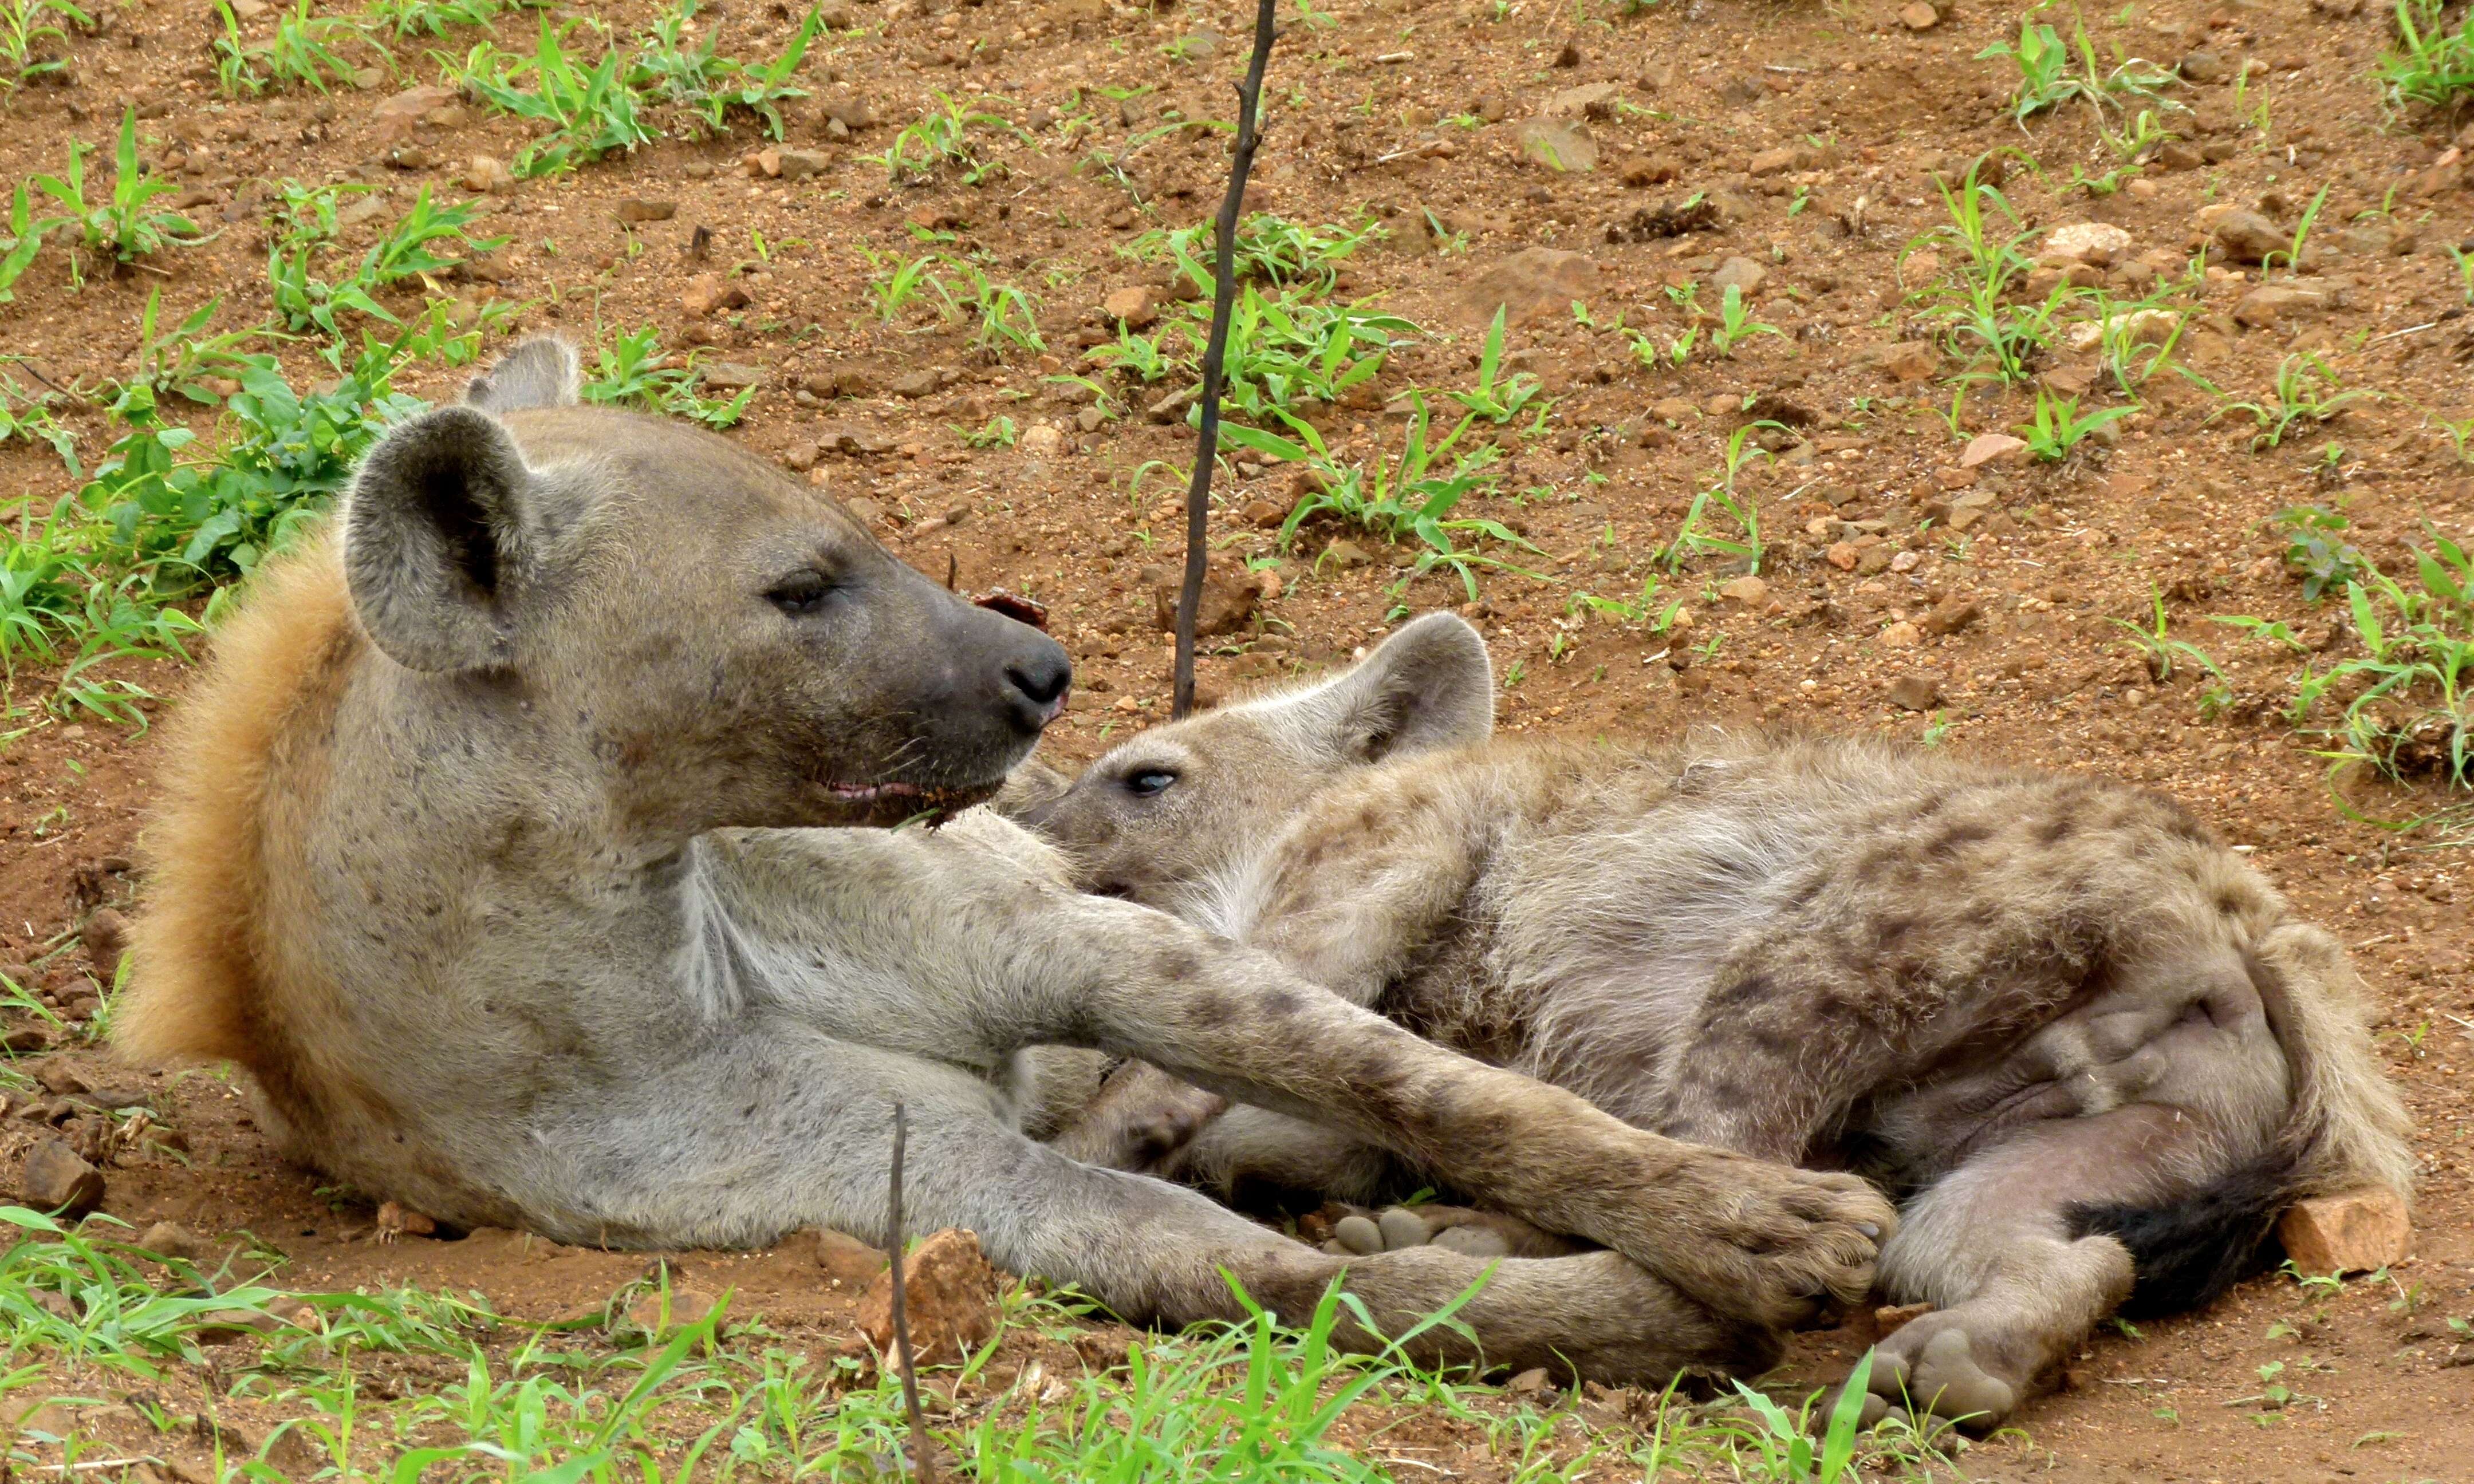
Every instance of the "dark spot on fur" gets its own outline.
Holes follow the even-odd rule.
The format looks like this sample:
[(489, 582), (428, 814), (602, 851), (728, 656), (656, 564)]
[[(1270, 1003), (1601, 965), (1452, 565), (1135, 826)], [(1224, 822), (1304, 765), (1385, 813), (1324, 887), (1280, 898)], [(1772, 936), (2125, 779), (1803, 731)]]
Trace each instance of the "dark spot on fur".
[(1876, 922), (1874, 929), (1875, 940), (1878, 946), (1885, 950), (1895, 945), (1915, 928), (1917, 920), (1913, 916), (1901, 915), (1884, 918)]
[(1962, 846), (1989, 838), (1994, 832), (1990, 826), (1979, 823), (1962, 823), (1948, 826), (1928, 846), (1928, 852), (1936, 857), (1945, 858), (1954, 855)]
[(2039, 844), (2050, 846), (2057, 845), (2072, 834), (2075, 827), (2075, 822), (2070, 815), (2064, 814), (2049, 819), (2036, 828), (2035, 837)]
[(1295, 993), (1284, 990), (1275, 990), (1265, 995), (1262, 1000), (1262, 1009), (1269, 1015), (1285, 1017), (1295, 1016), (1302, 1008), (1302, 1001)]
[(1723, 981), (1711, 991), (1705, 1003), (1711, 1010), (1737, 1010), (1754, 1001), (1767, 998), (1772, 992), (1772, 982), (1767, 974), (1756, 971), (1737, 978)]
[(1192, 977), (1200, 967), (1199, 959), (1191, 950), (1181, 947), (1174, 947), (1163, 950), (1155, 966), (1156, 971), (1169, 981), (1182, 981)]

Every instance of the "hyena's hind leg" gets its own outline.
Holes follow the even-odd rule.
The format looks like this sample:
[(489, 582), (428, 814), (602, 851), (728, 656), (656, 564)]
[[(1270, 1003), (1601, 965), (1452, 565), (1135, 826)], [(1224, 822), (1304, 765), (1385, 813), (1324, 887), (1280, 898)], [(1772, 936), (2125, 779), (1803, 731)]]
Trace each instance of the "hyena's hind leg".
[[(2186, 1256), (2161, 1253), (2135, 1226), (2147, 1214), (2175, 1207), (2257, 1206), (2225, 1185), (2272, 1175), (2252, 1162), (2227, 1175), (2227, 1154), (2219, 1133), (2176, 1107), (2140, 1103), (2090, 1117), (2060, 1119), (2026, 1128), (1972, 1158), (1906, 1203), (1899, 1231), (1882, 1252), (1880, 1282), (1894, 1302), (1933, 1304), (1934, 1308), (1881, 1342), (1869, 1381), (1868, 1420), (1895, 1406), (1914, 1405), (1979, 1431), (2000, 1424), (2093, 1328), (2130, 1296), (2135, 1279), (2157, 1286), (2143, 1307), (2171, 1309), (2205, 1297), (2192, 1286), (2213, 1287), (2231, 1276), (2222, 1259), (2243, 1244), (2211, 1241), (2197, 1270), (2136, 1271), (2144, 1264)], [(2139, 1263), (2117, 1231), (2144, 1249)], [(2248, 1229), (2254, 1248), (2265, 1228)], [(2193, 1210), (2203, 1227), (2212, 1210)]]

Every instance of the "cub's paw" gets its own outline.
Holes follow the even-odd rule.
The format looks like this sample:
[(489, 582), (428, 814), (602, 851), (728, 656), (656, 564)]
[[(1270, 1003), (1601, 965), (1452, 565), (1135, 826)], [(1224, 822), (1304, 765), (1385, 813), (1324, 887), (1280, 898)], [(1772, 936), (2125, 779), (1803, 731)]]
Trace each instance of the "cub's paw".
[(1661, 1224), (1645, 1231), (1631, 1255), (1721, 1314), (1768, 1328), (1788, 1328), (1809, 1322), (1828, 1308), (1858, 1304), (1872, 1288), (1880, 1247), (1897, 1231), (1893, 1205), (1864, 1181), (1850, 1175), (1808, 1171), (1713, 1151), (1657, 1191), (1668, 1204)]
[(1587, 1245), (1540, 1229), (1509, 1214), (1458, 1207), (1393, 1207), (1378, 1213), (1354, 1211), (1335, 1224), (1333, 1236), (1322, 1245), (1325, 1252), (1342, 1256), (1362, 1256), (1429, 1246), (1477, 1258), (1560, 1257), (1591, 1250)]
[(2017, 1407), (2024, 1392), (2023, 1380), (2010, 1377), (1995, 1345), (1980, 1347), (1962, 1313), (1928, 1314), (1907, 1325), (1880, 1344), (1869, 1376), (1861, 1421), (1868, 1426), (1887, 1416), (1906, 1417), (1918, 1411), (1952, 1423), (1964, 1432), (1980, 1436), (2001, 1424)]

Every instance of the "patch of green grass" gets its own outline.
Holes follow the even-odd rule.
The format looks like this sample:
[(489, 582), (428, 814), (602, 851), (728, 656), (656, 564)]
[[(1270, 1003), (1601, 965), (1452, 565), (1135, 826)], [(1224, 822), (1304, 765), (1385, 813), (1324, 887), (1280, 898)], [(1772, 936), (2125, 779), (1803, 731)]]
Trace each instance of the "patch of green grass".
[(1711, 336), (1711, 347), (1722, 356), (1732, 357), (1736, 346), (1746, 340), (1759, 335), (1782, 336), (1783, 332), (1775, 325), (1753, 320), (1738, 284), (1731, 283), (1724, 288), (1720, 320)]
[(719, 430), (739, 422), (756, 389), (749, 387), (727, 398), (707, 397), (700, 393), (701, 376), (691, 363), (674, 364), (659, 346), (659, 327), (649, 324), (630, 334), (621, 335), (597, 351), (595, 361), (580, 391), (585, 402), (624, 406), (650, 413), (686, 417)]
[(1446, 391), (1443, 393), (1468, 412), (1499, 426), (1509, 422), (1536, 402), (1541, 419), (1546, 409), (1540, 376), (1523, 371), (1505, 377), (1501, 372), (1506, 324), (1506, 306), (1498, 306), (1481, 348), (1477, 386), (1467, 391)]
[(334, 47), (352, 41), (366, 43), (384, 61), (387, 56), (356, 17), (312, 15), (309, 0), (297, 0), (293, 9), (280, 12), (271, 36), (263, 42), (249, 42), (229, 0), (216, 0), (215, 11), (222, 29), (208, 46), (216, 67), (219, 89), (227, 96), (256, 96), (273, 89), (302, 84), (326, 93), (330, 80), (350, 86), (355, 69)]
[(106, 411), (115, 422), (133, 424), (155, 421), (160, 399), (176, 395), (204, 407), (217, 404), (221, 397), (205, 384), (209, 377), (231, 377), (255, 363), (240, 348), (260, 337), (255, 327), (206, 334), (221, 306), (221, 299), (208, 299), (177, 324), (158, 330), (161, 290), (151, 290), (141, 315), (135, 371), (128, 377), (113, 384), (113, 396)]
[(655, 136), (641, 118), (639, 96), (629, 83), (625, 62), (616, 50), (605, 50), (598, 61), (586, 65), (568, 48), (568, 39), (585, 23), (575, 20), (557, 27), (546, 14), (541, 19), (534, 53), (528, 58), (506, 53), (488, 41), (477, 44), (456, 71), (463, 85), (498, 109), (547, 127), (547, 132), (527, 142), (511, 162), (511, 173), (524, 179), (564, 173), (611, 153), (630, 153)]
[[(2272, 383), (2268, 401), (2236, 401), (2219, 392), (2222, 403), (2208, 420), (2239, 414), (2250, 416), (2257, 430), (2250, 443), (2251, 451), (2279, 446), (2297, 424), (2321, 425), (2340, 416), (2349, 404), (2377, 395), (2364, 389), (2343, 389), (2338, 374), (2316, 351), (2302, 351), (2283, 358)], [(2202, 380), (2198, 383), (2209, 391), (2217, 391)]]
[(2436, 778), (2456, 788), (2474, 787), (2474, 561), (2458, 542), (2428, 529), (2426, 546), (2415, 551), (2415, 576), (2410, 586), (2365, 564), (2360, 581), (2345, 582), (2344, 592), (2353, 634), (2363, 653), (2337, 661), (2322, 672), (2307, 661), (2296, 682), (2295, 718), (2305, 722), (2327, 704), (2339, 712), (2325, 731), (2338, 763), (2366, 763), (2392, 778)]
[[(398, 317), (379, 302), (376, 295), (399, 283), (441, 274), (465, 257), (488, 253), (508, 241), (504, 236), (474, 240), (468, 230), (476, 214), (473, 203), (439, 206), (424, 185), (411, 208), (368, 249), (351, 275), (331, 284), (311, 272), (312, 256), (319, 250), (318, 233), (280, 240), (269, 249), (268, 275), (276, 310), (291, 331), (316, 329), (332, 338), (342, 334), (338, 317), (349, 311), (400, 324)], [(331, 230), (331, 207), (314, 227)], [(441, 246), (461, 250), (458, 257), (440, 256)]]
[(19, 85), (32, 78), (61, 70), (65, 59), (42, 53), (46, 42), (66, 43), (65, 24), (89, 32), (96, 25), (91, 15), (68, 0), (0, 0), (0, 63), (9, 69), (9, 84)]
[(1900, 255), (1901, 269), (1918, 252), (1928, 251), (1947, 260), (1939, 276), (1913, 296), (1927, 303), (1926, 315), (1939, 324), (1945, 349), (1969, 364), (1968, 375), (2013, 385), (2025, 382), (2054, 335), (2060, 315), (2083, 292), (2060, 282), (2040, 301), (2023, 301), (2016, 291), (2034, 265), (2025, 245), (2035, 236), (1997, 186), (1979, 178), (1983, 162), (1978, 159), (1956, 184), (1936, 179), (1948, 221), (1909, 241)]
[(789, 82), (820, 28), (819, 12), (812, 7), (782, 52), (770, 63), (751, 64), (718, 54), (719, 31), (709, 28), (700, 47), (686, 38), (698, 8), (695, 0), (675, 0), (644, 35), (627, 74), (627, 84), (645, 100), (674, 104), (691, 109), (713, 135), (725, 132), (728, 114), (736, 108), (756, 115), (773, 140), (785, 137), (780, 103), (808, 95)]
[(2107, 108), (2121, 108), (2122, 98), (2156, 99), (2161, 88), (2175, 80), (2172, 70), (2116, 52), (2116, 64), (2108, 70), (2099, 62), (2083, 20), (2075, 26), (2074, 43), (2065, 43), (2054, 27), (2023, 16), (2016, 42), (1997, 40), (1977, 54), (1977, 60), (2006, 59), (2019, 74), (2010, 102), (2013, 117), (2022, 127), (2034, 114), (2074, 100), (2086, 100), (2101, 118)]
[[(161, 196), (178, 192), (175, 184), (143, 169), (137, 157), (134, 109), (126, 108), (114, 149), (115, 172), (109, 196), (90, 201), (85, 167), (86, 145), (72, 141), (67, 168), (60, 174), (33, 176), (31, 185), (63, 210), (63, 215), (37, 221), (23, 210), (23, 196), (12, 203), (12, 227), (18, 241), (11, 259), (22, 251), (31, 263), (35, 245), (57, 227), (72, 235), (72, 277), (81, 284), (85, 278), (84, 253), (107, 255), (117, 264), (129, 264), (171, 246), (194, 246), (211, 237), (184, 215), (152, 204)], [(0, 288), (17, 275), (0, 267)]]
[(2096, 409), (2081, 415), (2076, 398), (2058, 395), (2047, 387), (2038, 386), (2033, 419), (2013, 428), (2026, 443), (2026, 450), (2035, 460), (2057, 463), (2066, 460), (2082, 442), (2101, 428), (2130, 415), (2137, 408), (2128, 406)]
[(982, 156), (973, 133), (1004, 132), (1028, 142), (1029, 135), (1002, 115), (940, 91), (934, 93), (934, 105), (928, 112), (897, 132), (885, 153), (871, 157), (884, 166), (891, 182), (926, 180), (948, 167), (958, 169), (964, 183), (976, 185), (1004, 172), (1005, 163)]
[[(1714, 554), (1740, 562), (1747, 573), (1758, 573), (1765, 552), (1757, 499), (1736, 487), (1741, 470), (1754, 460), (1769, 455), (1751, 440), (1758, 428), (1783, 426), (1774, 421), (1748, 423), (1733, 431), (1724, 446), (1721, 467), (1713, 473), (1711, 484), (1696, 493), (1674, 538), (1657, 554), (1671, 575), (1679, 571), (1686, 559)], [(1709, 523), (1712, 516), (1725, 516), (1734, 527), (1733, 535), (1719, 535)]]
[(2441, 112), (2455, 111), (2474, 93), (2474, 10), (2462, 14), (2454, 32), (2445, 23), (2443, 0), (2398, 0), (2394, 12), (2396, 44), (2379, 60), (2378, 71), (2389, 107), (2399, 108), (2412, 106)]
[[(1242, 221), (1232, 241), (1232, 271), (1235, 278), (1320, 294), (1333, 293), (1343, 264), (1363, 247), (1389, 234), (1370, 218), (1354, 226), (1296, 224), (1271, 212), (1259, 212)], [(1207, 296), (1215, 285), (1216, 227), (1207, 223), (1177, 228), (1152, 228), (1118, 250), (1140, 263), (1170, 263), (1197, 293)]]

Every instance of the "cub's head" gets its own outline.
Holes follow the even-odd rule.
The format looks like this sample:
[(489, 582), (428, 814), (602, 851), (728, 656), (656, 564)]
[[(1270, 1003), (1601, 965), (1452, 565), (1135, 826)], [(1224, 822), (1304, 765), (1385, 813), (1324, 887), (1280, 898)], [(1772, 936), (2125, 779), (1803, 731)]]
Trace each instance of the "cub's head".
[(1072, 859), (1078, 887), (1173, 907), (1178, 889), (1226, 870), (1270, 840), (1284, 821), (1328, 785), (1355, 771), (1424, 753), (1480, 743), (1492, 732), (1493, 691), (1489, 655), (1478, 633), (1455, 615), (1438, 612), (1404, 625), (1355, 667), (1322, 682), (1259, 697), (1155, 729), (1112, 750), (1070, 783), (1018, 782), (1000, 805), (1062, 847)]
[(436, 409), (394, 429), (368, 454), (342, 513), (345, 576), (360, 625), (413, 694), (409, 713), (444, 717), (438, 726), (495, 730), (508, 747), (538, 753), (545, 767), (594, 774), (621, 823), (658, 830), (888, 823), (986, 797), (1061, 708), (1072, 672), (1062, 649), (1033, 629), (958, 598), (897, 560), (839, 507), (728, 441), (674, 421), (577, 405), (577, 364), (565, 345), (535, 339), (473, 385), (465, 405)]

